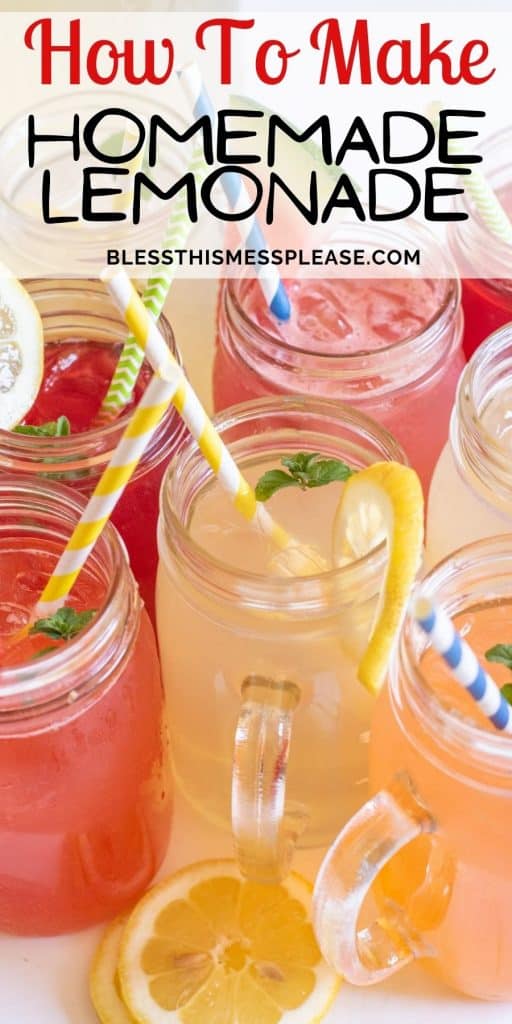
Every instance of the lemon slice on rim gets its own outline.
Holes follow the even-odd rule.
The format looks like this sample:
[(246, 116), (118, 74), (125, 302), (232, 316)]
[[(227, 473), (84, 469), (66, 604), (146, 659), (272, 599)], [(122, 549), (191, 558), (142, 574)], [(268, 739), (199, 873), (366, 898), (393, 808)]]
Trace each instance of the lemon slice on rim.
[(358, 678), (373, 694), (378, 692), (384, 680), (392, 648), (403, 618), (411, 589), (421, 563), (423, 539), (424, 507), (422, 488), (418, 477), (414, 470), (395, 462), (374, 463), (350, 477), (343, 490), (333, 524), (332, 553), (334, 565), (343, 565), (362, 557), (380, 544), (383, 540), (387, 541), (388, 561), (375, 619), (367, 646), (358, 666)]
[(9, 429), (18, 424), (30, 409), (36, 398), (42, 381), (44, 348), (42, 323), (37, 308), (24, 288), (6, 267), (0, 265), (0, 429)]
[(102, 1024), (137, 1024), (126, 1007), (122, 999), (118, 975), (118, 959), (121, 940), (126, 918), (117, 918), (106, 930), (98, 947), (92, 964), (89, 982), (89, 989), (92, 1002), (97, 1015)]
[(341, 981), (322, 959), (310, 921), (311, 887), (307, 881), (293, 873), (280, 885), (260, 885), (242, 880), (234, 860), (206, 861), (188, 867), (151, 890), (136, 907), (126, 923), (122, 937), (118, 971), (124, 1003), (136, 1021), (145, 1024), (311, 1024), (320, 1020), (330, 1007)]

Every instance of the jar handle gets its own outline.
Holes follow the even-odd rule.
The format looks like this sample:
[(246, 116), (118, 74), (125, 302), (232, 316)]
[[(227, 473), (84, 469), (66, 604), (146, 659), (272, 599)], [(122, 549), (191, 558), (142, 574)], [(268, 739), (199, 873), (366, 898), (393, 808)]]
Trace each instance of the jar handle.
[(370, 985), (384, 980), (418, 956), (429, 953), (422, 945), (421, 937), (413, 932), (402, 909), (394, 904), (368, 924), (359, 925), (363, 904), (379, 873), (395, 854), (422, 833), (434, 831), (434, 822), (428, 811), (419, 801), (407, 776), (403, 774), (395, 777), (389, 787), (380, 791), (357, 812), (342, 830), (323, 860), (315, 885), (313, 905), (313, 922), (317, 941), (327, 962), (351, 983), (357, 985)]
[(242, 683), (242, 702), (235, 735), (231, 806), (233, 836), (241, 872), (247, 879), (260, 882), (276, 882), (285, 876), (289, 869), (296, 841), (307, 823), (307, 814), (299, 809), (293, 814), (286, 806), (286, 776), (294, 712), (300, 700), (300, 690), (293, 682), (285, 681), (280, 682), (258, 675), (250, 675)]

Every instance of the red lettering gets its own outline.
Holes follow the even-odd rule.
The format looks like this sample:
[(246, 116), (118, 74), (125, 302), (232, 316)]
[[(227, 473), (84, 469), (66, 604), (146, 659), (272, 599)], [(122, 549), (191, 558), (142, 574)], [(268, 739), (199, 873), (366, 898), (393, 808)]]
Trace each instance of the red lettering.
[[(382, 45), (378, 53), (377, 60), (377, 72), (379, 77), (383, 83), (392, 85), (400, 83), (402, 81), (406, 81), (410, 84), (414, 84), (418, 82), (420, 78), (413, 78), (411, 70), (411, 41), (391, 40)], [(400, 70), (398, 74), (394, 75), (390, 74), (387, 65), (390, 52), (394, 47), (398, 47), (400, 51)]]
[(69, 42), (60, 46), (52, 43), (52, 18), (43, 18), (31, 24), (25, 32), (24, 41), (27, 48), (34, 50), (34, 37), (36, 30), (40, 28), (41, 68), (41, 81), (43, 85), (52, 83), (52, 54), (58, 52), (69, 53), (69, 81), (72, 85), (80, 83), (80, 19), (73, 19), (70, 23)]
[(130, 84), (138, 85), (146, 81), (155, 85), (165, 83), (172, 73), (174, 62), (174, 48), (172, 42), (168, 37), (161, 41), (162, 50), (167, 52), (167, 65), (162, 74), (158, 75), (155, 69), (155, 44), (153, 40), (145, 41), (144, 56), (144, 70), (141, 76), (136, 75), (134, 67), (134, 41), (127, 41), (125, 45), (125, 80)]
[(417, 80), (422, 84), (430, 84), (431, 78), (431, 65), (433, 61), (439, 61), (441, 65), (441, 76), (443, 81), (447, 84), (456, 84), (461, 81), (462, 75), (453, 75), (451, 57), (445, 52), (445, 48), (450, 45), (453, 41), (448, 39), (441, 42), (432, 50), (430, 36), (431, 28), (430, 23), (422, 23), (420, 29), (420, 74)]
[[(323, 56), (319, 84), (325, 84), (330, 58), (333, 53), (339, 84), (350, 84), (350, 82), (355, 61), (357, 55), (359, 59), (360, 75), (362, 84), (371, 84), (372, 78), (367, 20), (358, 19), (354, 28), (348, 62), (345, 56), (339, 23), (337, 19), (329, 18), (318, 24), (313, 30), (310, 37), (311, 44), (315, 49), (323, 50)], [(326, 28), (325, 39), (322, 45), (320, 38), (320, 30)]]
[[(461, 53), (461, 72), (464, 79), (468, 84), (481, 84), (487, 82), (495, 73), (496, 69), (494, 68), (486, 75), (480, 77), (472, 74), (471, 68), (480, 65), (489, 58), (489, 48), (487, 43), (482, 40), (472, 40), (465, 44)], [(478, 47), (480, 48), (480, 56), (471, 60), (472, 51)]]
[[(87, 74), (94, 83), (102, 85), (109, 84), (114, 80), (117, 74), (120, 56), (121, 56), (114, 45), (111, 40), (102, 39), (94, 43), (89, 49), (86, 62)], [(106, 57), (112, 62), (112, 68), (111, 72), (104, 75), (100, 74), (98, 67), (98, 62), (101, 52), (105, 47), (107, 51)]]
[[(286, 75), (288, 62), (290, 58), (299, 54), (301, 49), (289, 52), (287, 52), (283, 43), (279, 40), (268, 40), (259, 47), (256, 58), (256, 72), (259, 79), (265, 84), (274, 85), (280, 83)], [(267, 56), (272, 49), (277, 49), (276, 59), (282, 63), (280, 69), (276, 74), (272, 75), (267, 71)]]
[(231, 34), (233, 29), (247, 30), (253, 27), (255, 23), (254, 19), (238, 19), (221, 18), (210, 20), (201, 24), (197, 30), (196, 35), (196, 43), (201, 49), (206, 50), (206, 45), (204, 39), (206, 30), (212, 28), (220, 28), (221, 73), (221, 84), (231, 84), (231, 55), (232, 41)]

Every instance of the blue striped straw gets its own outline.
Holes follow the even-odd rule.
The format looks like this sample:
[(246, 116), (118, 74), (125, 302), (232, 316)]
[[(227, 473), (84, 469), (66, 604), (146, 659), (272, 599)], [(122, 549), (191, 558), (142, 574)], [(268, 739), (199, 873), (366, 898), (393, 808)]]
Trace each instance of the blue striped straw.
[(512, 708), (502, 695), (499, 687), (480, 664), (473, 650), (461, 637), (450, 618), (441, 607), (433, 605), (427, 597), (419, 596), (415, 603), (413, 614), (418, 624), (430, 640), (432, 646), (442, 657), (450, 669), (453, 676), (469, 693), (485, 715), (498, 730), (512, 733)]
[[(196, 118), (207, 116), (211, 121), (212, 129), (216, 122), (215, 110), (204, 86), (199, 68), (196, 64), (188, 64), (180, 72), (180, 81)], [(289, 320), (291, 313), (290, 301), (276, 268), (271, 266), (258, 266), (256, 270), (259, 283), (271, 312), (281, 321)], [(241, 176), (233, 172), (227, 171), (223, 173), (221, 181), (227, 198), (233, 212), (243, 212), (250, 204), (250, 200)], [(268, 251), (268, 246), (255, 214), (250, 217), (237, 221), (237, 226), (246, 248)]]

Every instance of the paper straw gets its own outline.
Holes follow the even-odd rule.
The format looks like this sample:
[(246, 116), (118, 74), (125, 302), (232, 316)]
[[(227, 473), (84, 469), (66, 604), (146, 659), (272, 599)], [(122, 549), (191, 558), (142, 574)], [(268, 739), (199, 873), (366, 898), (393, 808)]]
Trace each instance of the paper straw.
[[(211, 122), (213, 131), (216, 123), (215, 111), (204, 85), (199, 68), (196, 64), (188, 64), (180, 72), (180, 81), (195, 117), (207, 116)], [(269, 308), (279, 321), (288, 321), (291, 314), (289, 298), (276, 268), (271, 266), (257, 266), (256, 270), (257, 278)], [(241, 213), (251, 205), (247, 191), (241, 177), (234, 172), (225, 171), (220, 180), (233, 212)], [(237, 221), (236, 225), (246, 248), (268, 251), (268, 246), (255, 214), (250, 217)]]
[[(189, 382), (183, 373), (180, 384), (171, 399), (221, 485), (232, 498), (235, 506), (245, 519), (261, 529), (281, 551), (286, 551), (287, 559), (286, 569), (291, 574), (309, 574), (325, 570), (326, 564), (318, 552), (292, 538), (285, 529), (275, 522), (263, 503), (258, 502), (253, 489), (243, 476), (224, 443), (212, 423)], [(101, 275), (111, 295), (152, 366), (163, 366), (166, 358), (174, 368), (177, 364), (157, 326), (125, 272), (113, 272), (108, 266)]]
[(498, 730), (512, 734), (512, 709), (501, 693), (499, 687), (480, 664), (473, 650), (461, 637), (450, 618), (442, 608), (433, 604), (428, 598), (419, 595), (414, 607), (414, 616), (420, 627), (429, 638), (432, 646), (441, 656), (450, 669), (453, 676), (468, 692), (484, 714)]
[[(483, 223), (494, 236), (507, 244), (512, 245), (512, 224), (495, 192), (480, 170), (473, 168), (470, 174), (465, 177), (465, 187), (470, 195)], [(436, 132), (439, 127), (439, 104), (433, 104), (429, 111), (429, 115)], [(455, 155), (463, 152), (462, 146), (452, 139), (449, 142), (449, 152)]]
[(154, 375), (135, 410), (111, 459), (100, 479), (37, 604), (33, 617), (38, 618), (50, 615), (64, 603), (90, 553), (134, 472), (153, 434), (169, 406), (172, 397), (181, 384), (183, 372), (177, 364), (167, 363)]
[[(130, 334), (125, 343), (108, 391), (104, 399), (97, 418), (97, 423), (107, 422), (119, 414), (131, 400), (133, 392), (144, 358), (144, 354), (133, 334)], [(179, 265), (174, 263), (162, 268), (160, 272), (150, 277), (142, 297), (144, 304), (153, 317), (158, 321)], [(181, 192), (170, 215), (162, 248), (174, 249), (184, 247), (193, 226), (188, 214), (187, 193)], [(188, 171), (193, 174), (197, 185), (203, 181), (208, 171), (202, 150), (197, 150), (193, 155)]]

